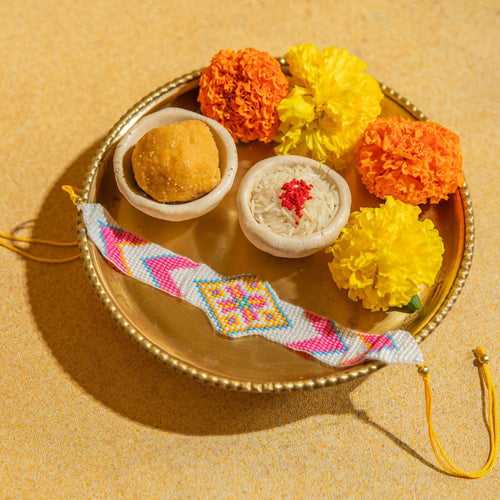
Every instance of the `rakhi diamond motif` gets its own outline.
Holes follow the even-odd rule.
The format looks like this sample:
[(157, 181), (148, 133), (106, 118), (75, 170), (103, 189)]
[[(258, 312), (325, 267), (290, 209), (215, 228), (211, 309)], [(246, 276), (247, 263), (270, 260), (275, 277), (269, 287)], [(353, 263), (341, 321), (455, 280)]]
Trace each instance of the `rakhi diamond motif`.
[(244, 276), (240, 277), (226, 278), (212, 280), (199, 280), (195, 281), (206, 312), (215, 325), (218, 332), (226, 335), (235, 337), (252, 333), (257, 333), (276, 328), (286, 329), (290, 326), (290, 322), (281, 309), (279, 304), (279, 300), (275, 295), (273, 290), (264, 282), (259, 280), (252, 276)]
[(387, 363), (421, 363), (423, 359), (417, 343), (409, 332), (402, 330), (389, 331), (381, 335), (367, 334), (337, 325), (333, 320), (323, 317), (280, 299), (270, 284), (252, 275), (224, 277), (209, 267), (177, 254), (159, 245), (147, 241), (119, 227), (100, 204), (80, 204), (87, 233), (106, 260), (122, 273), (149, 285), (163, 292), (188, 302), (204, 311), (213, 328), (220, 334), (232, 338), (257, 335), (283, 345), (289, 349), (305, 353), (330, 366), (348, 366), (360, 363), (367, 359), (378, 360)]

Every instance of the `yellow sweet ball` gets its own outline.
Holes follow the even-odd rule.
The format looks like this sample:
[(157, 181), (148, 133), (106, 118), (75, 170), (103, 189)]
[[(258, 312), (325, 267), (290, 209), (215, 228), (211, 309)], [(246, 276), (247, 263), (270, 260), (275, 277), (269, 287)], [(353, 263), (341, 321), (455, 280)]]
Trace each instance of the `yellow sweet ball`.
[(191, 201), (206, 194), (219, 184), (221, 178), (218, 149), (209, 127), (204, 122), (197, 120), (186, 120), (150, 130), (137, 143), (132, 153), (132, 165), (134, 176), (139, 187), (156, 201), (170, 203)]

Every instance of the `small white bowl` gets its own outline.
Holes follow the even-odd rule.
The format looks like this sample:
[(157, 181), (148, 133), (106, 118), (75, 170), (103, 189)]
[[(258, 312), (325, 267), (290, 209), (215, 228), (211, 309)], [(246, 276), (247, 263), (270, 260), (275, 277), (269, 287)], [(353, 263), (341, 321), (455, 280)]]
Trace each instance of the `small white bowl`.
[[(236, 175), (238, 164), (237, 150), (234, 140), (226, 129), (216, 121), (197, 113), (180, 108), (169, 107), (146, 116), (137, 122), (118, 144), (115, 150), (113, 161), (114, 172), (118, 187), (122, 195), (137, 209), (155, 218), (171, 221), (183, 221), (199, 217), (214, 209), (222, 200), (232, 187)], [(131, 154), (134, 146), (146, 133), (152, 129), (176, 122), (194, 119), (202, 121), (210, 127), (219, 153), (219, 167), (221, 171), (221, 179), (219, 184), (210, 192), (198, 199), (189, 202), (172, 204), (157, 202), (141, 190), (135, 180), (131, 163)]]
[[(337, 238), (341, 230), (348, 221), (351, 207), (351, 193), (348, 185), (342, 176), (335, 172), (332, 168), (306, 157), (291, 155), (284, 155), (272, 157), (261, 161), (250, 168), (241, 182), (237, 199), (240, 228), (251, 243), (261, 250), (277, 257), (298, 258), (310, 255), (333, 243)], [(332, 221), (322, 230), (306, 236), (288, 236), (277, 234), (264, 224), (257, 222), (250, 209), (250, 199), (254, 188), (264, 175), (269, 173), (277, 166), (294, 165), (298, 163), (318, 169), (325, 173), (336, 187), (339, 194), (339, 207)]]

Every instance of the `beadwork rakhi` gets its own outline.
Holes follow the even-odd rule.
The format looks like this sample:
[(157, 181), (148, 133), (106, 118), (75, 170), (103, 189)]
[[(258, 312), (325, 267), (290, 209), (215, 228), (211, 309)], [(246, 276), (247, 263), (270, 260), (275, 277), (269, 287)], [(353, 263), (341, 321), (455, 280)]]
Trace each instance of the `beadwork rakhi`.
[(203, 310), (216, 332), (227, 337), (234, 338), (256, 335), (283, 345), (291, 350), (303, 352), (330, 366), (344, 367), (360, 363), (367, 359), (390, 363), (421, 363), (423, 359), (417, 343), (411, 334), (404, 330), (395, 330), (376, 335), (361, 332), (340, 326), (331, 320), (280, 299), (269, 283), (251, 275), (224, 277), (206, 265), (177, 254), (162, 246), (149, 242), (118, 226), (101, 204), (79, 204), (87, 233), (105, 259), (124, 274), (189, 303)]

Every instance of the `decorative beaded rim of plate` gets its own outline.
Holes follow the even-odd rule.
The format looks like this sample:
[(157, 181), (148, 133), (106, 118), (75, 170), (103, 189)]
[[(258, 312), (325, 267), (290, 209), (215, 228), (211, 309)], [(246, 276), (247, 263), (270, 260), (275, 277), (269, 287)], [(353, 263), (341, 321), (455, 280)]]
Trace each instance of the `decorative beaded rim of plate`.
[[(80, 249), (82, 254), (85, 270), (101, 301), (121, 327), (144, 348), (162, 361), (174, 368), (200, 381), (227, 389), (258, 393), (290, 391), (312, 389), (330, 386), (365, 376), (386, 365), (376, 362), (369, 362), (354, 370), (325, 377), (287, 382), (254, 383), (216, 376), (188, 364), (169, 354), (151, 342), (135, 328), (130, 323), (121, 313), (118, 306), (100, 281), (90, 253), (90, 243), (87, 237), (80, 214), (78, 214), (77, 230)], [(92, 162), (85, 179), (81, 197), (82, 202), (90, 202), (89, 198), (91, 186), (107, 152), (120, 136), (122, 130), (126, 127), (146, 109), (180, 86), (198, 79), (203, 70), (195, 70), (163, 85), (146, 96), (125, 113), (112, 128), (103, 141)], [(471, 267), (474, 248), (474, 218), (471, 198), (467, 185), (459, 189), (465, 212), (465, 242), (461, 264), (447, 297), (433, 317), (415, 336), (417, 342), (421, 342), (432, 333), (443, 320), (455, 303), (463, 288)], [(412, 103), (387, 85), (379, 83), (384, 95), (396, 102), (418, 120), (427, 120), (426, 116)], [(286, 69), (286, 61), (282, 58), (278, 58), (279, 63)]]

